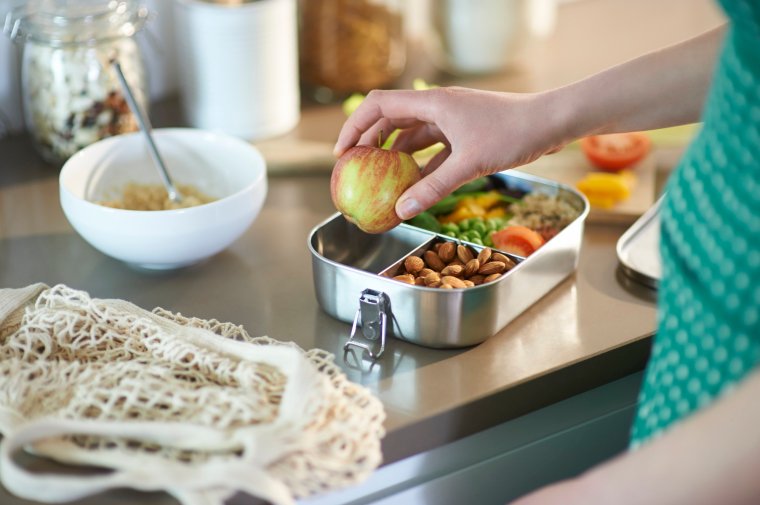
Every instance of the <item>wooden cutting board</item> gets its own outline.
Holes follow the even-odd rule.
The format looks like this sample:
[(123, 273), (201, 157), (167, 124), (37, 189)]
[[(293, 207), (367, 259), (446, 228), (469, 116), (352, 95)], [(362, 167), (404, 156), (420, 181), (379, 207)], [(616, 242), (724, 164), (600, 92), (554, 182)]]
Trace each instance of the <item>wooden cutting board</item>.
[[(630, 169), (636, 177), (636, 185), (628, 199), (617, 204), (612, 209), (604, 209), (592, 208), (587, 218), (587, 222), (616, 223), (628, 224), (632, 223), (652, 206), (656, 200), (656, 176), (657, 166), (655, 153), (651, 153)], [(569, 147), (558, 153), (545, 156), (534, 162), (519, 169), (524, 172), (566, 184), (572, 187), (589, 173), (596, 170), (589, 162), (579, 148)]]
[(288, 175), (310, 173), (330, 173), (337, 159), (332, 154), (333, 144), (325, 142), (283, 137), (256, 142), (254, 144), (262, 154), (267, 163), (267, 170), (269, 175)]
[[(330, 143), (283, 137), (255, 143), (266, 160), (268, 172), (271, 176), (313, 173), (330, 173), (335, 162)], [(618, 223), (632, 223), (655, 203), (656, 197), (656, 157), (652, 153), (631, 169), (637, 177), (637, 184), (629, 199), (608, 210), (592, 208), (587, 222)], [(545, 156), (530, 164), (522, 167), (519, 170), (568, 185), (572, 187), (588, 173), (594, 170), (581, 151), (572, 145), (557, 153)]]

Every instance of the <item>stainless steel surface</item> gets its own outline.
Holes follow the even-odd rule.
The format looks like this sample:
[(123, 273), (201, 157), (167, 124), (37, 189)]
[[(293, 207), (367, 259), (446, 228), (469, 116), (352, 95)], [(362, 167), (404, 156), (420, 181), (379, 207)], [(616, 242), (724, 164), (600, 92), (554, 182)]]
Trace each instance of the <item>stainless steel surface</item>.
[(155, 143), (152, 134), (152, 127), (148, 118), (136, 100), (118, 62), (113, 62), (113, 67), (121, 86), (127, 102), (139, 125), (148, 145), (151, 157), (155, 165), (158, 170), (169, 197), (172, 202), (179, 203), (182, 201), (182, 196), (175, 186)]
[(616, 245), (616, 252), (624, 273), (634, 280), (649, 287), (656, 289), (662, 276), (662, 268), (659, 249), (660, 235), (660, 209), (662, 201), (662, 197), (621, 236)]
[[(309, 238), (315, 289), (318, 302), (325, 312), (342, 321), (354, 321), (361, 293), (366, 289), (383, 293), (389, 298), (391, 315), (390, 335), (413, 343), (435, 348), (455, 348), (475, 345), (495, 334), (574, 271), (577, 265), (585, 219), (589, 211), (588, 202), (580, 193), (570, 187), (515, 171), (495, 175), (508, 187), (560, 196), (579, 210), (579, 216), (555, 237), (496, 281), (467, 289), (443, 290), (405, 284), (379, 274), (413, 252), (418, 253), (440, 240), (452, 241), (449, 237), (403, 224), (382, 235), (366, 234), (337, 214), (314, 229)], [(483, 248), (469, 243), (476, 250)]]

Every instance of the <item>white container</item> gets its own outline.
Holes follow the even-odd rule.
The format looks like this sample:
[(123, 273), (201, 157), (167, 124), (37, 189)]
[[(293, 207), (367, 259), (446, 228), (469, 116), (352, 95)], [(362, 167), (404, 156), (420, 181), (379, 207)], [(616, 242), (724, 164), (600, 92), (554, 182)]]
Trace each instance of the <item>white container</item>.
[(118, 209), (99, 205), (97, 201), (110, 200), (128, 183), (161, 185), (158, 172), (151, 159), (143, 136), (139, 133), (119, 135), (94, 143), (72, 156), (64, 165), (60, 174), (60, 198), (63, 211), (73, 228), (91, 245), (105, 254), (140, 268), (158, 270), (179, 268), (199, 262), (225, 249), (247, 230), (263, 206), (267, 190), (266, 165), (258, 150), (249, 143), (232, 136), (187, 128), (154, 129), (156, 143), (175, 182), (193, 186), (216, 200), (199, 206), (170, 210), (142, 211)]
[(186, 120), (194, 127), (225, 132), (249, 140), (258, 140), (282, 134), (295, 127), (300, 118), (300, 97), (298, 71), (296, 0), (262, 0), (239, 2), (211, 2), (199, 0), (175, 0), (176, 30), (179, 70), (179, 89)]
[(433, 10), (435, 27), (438, 33), (440, 47), (437, 57), (439, 66), (456, 74), (483, 74), (501, 71), (514, 63), (522, 38), (525, 34), (526, 9), (526, 0), (441, 0)]

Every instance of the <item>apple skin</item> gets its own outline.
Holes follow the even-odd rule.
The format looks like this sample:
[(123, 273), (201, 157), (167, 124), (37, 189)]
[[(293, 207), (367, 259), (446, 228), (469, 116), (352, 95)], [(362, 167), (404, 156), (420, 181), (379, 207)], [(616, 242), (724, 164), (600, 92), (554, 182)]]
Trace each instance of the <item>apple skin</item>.
[(400, 224), (401, 220), (395, 212), (396, 201), (403, 192), (421, 179), (420, 169), (413, 157), (405, 152), (388, 150), (370, 146), (356, 146), (347, 150), (338, 160), (332, 171), (330, 189), (333, 202), (336, 208), (351, 222), (367, 233), (381, 233), (389, 230)]

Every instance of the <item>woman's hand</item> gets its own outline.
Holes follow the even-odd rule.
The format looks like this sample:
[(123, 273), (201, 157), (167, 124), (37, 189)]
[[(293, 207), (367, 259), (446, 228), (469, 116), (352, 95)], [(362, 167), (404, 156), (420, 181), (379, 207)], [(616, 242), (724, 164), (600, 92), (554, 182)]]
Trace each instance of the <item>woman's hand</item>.
[(499, 93), (453, 87), (419, 91), (372, 91), (344, 124), (335, 147), (337, 157), (356, 144), (375, 145), (380, 131), (385, 138), (396, 129), (402, 129), (391, 148), (411, 153), (440, 142), (445, 146), (423, 169), (423, 179), (404, 193), (396, 203), (396, 213), (403, 219), (408, 219), (429, 207), (464, 183), (478, 177), (529, 163), (544, 154), (558, 149), (570, 139), (563, 136), (560, 117), (552, 103), (553, 97), (550, 93), (526, 94)]

